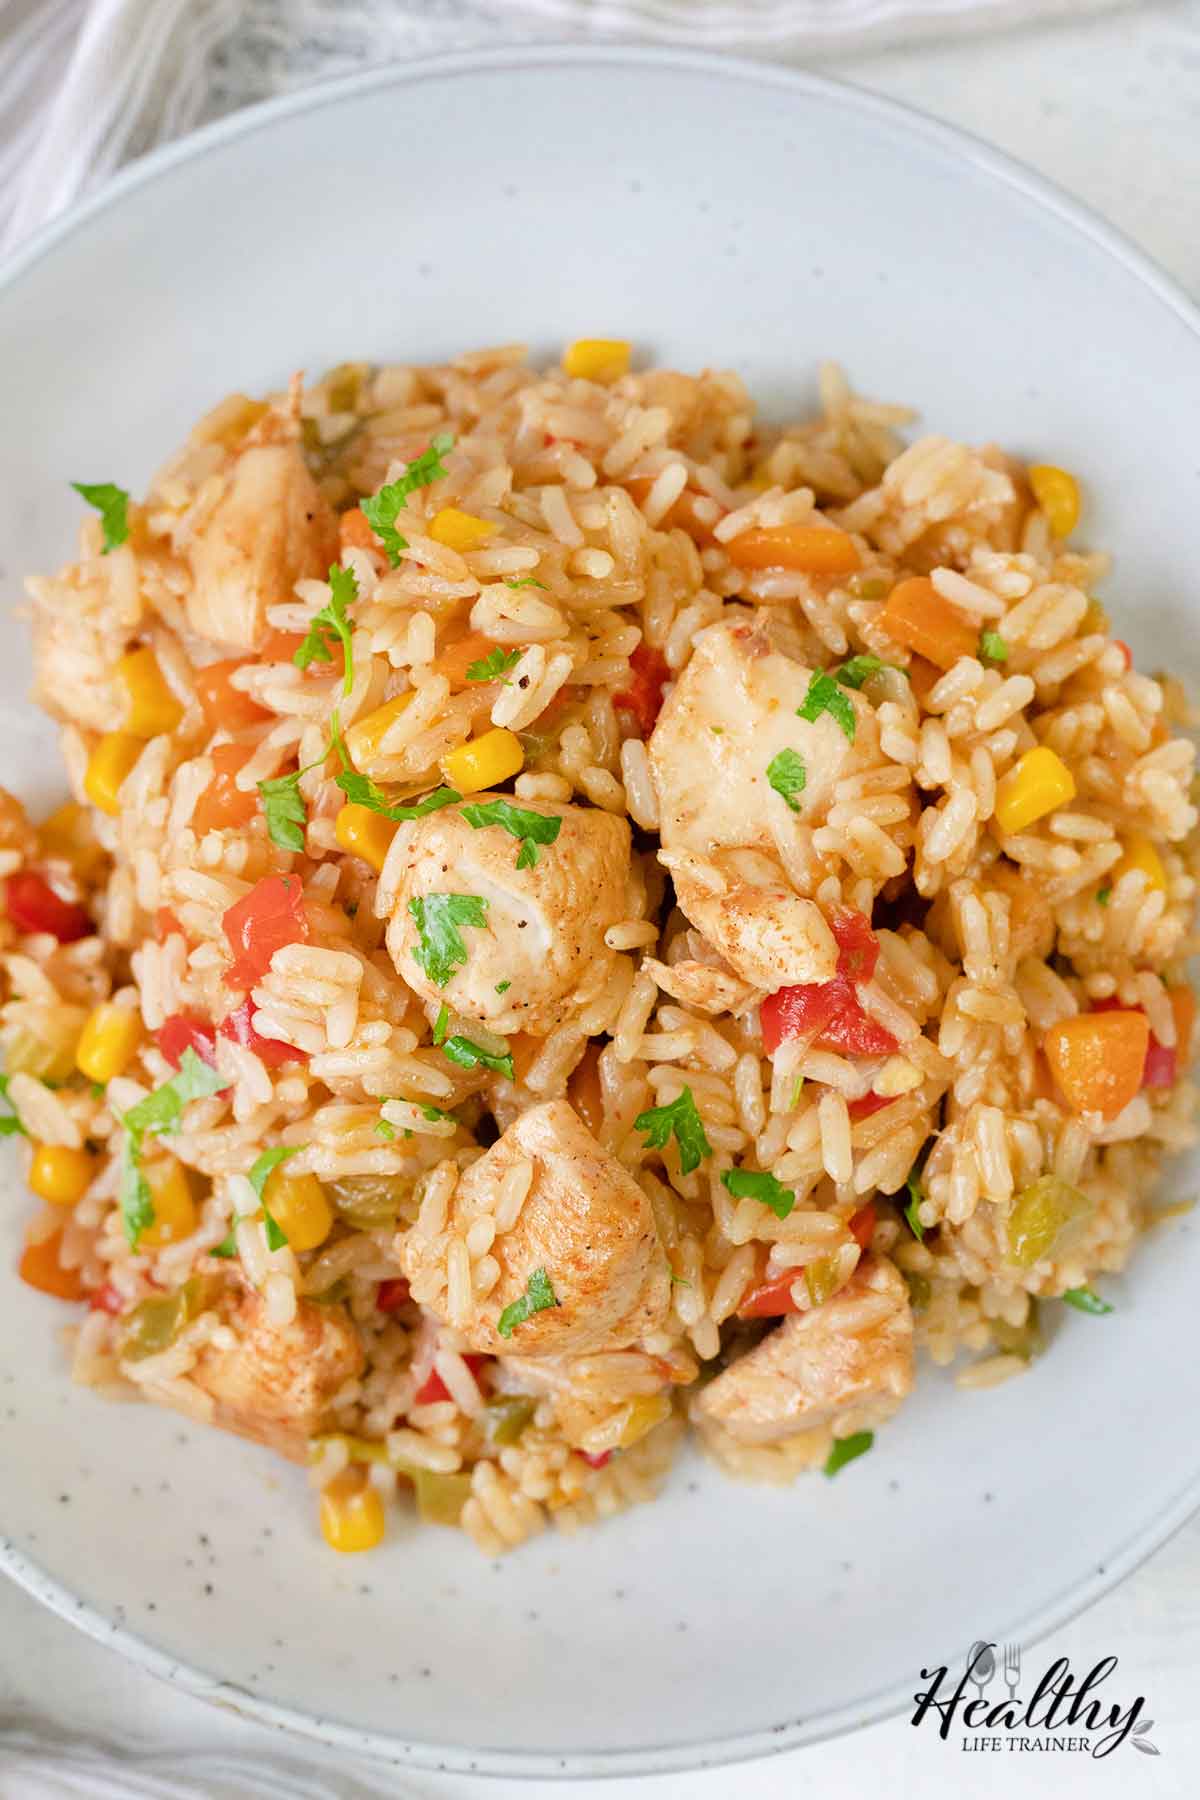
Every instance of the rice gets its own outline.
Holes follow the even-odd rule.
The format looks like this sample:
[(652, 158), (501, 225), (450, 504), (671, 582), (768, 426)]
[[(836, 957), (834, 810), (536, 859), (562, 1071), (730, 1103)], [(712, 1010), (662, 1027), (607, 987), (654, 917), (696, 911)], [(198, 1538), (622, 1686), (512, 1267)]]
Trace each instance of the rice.
[[(762, 425), (735, 374), (539, 372), (507, 345), (430, 368), (349, 364), (263, 403), (234, 396), (213, 411), (155, 480), (128, 541), (104, 553), (98, 523), (85, 520), (77, 562), (31, 584), (39, 697), (58, 720), (75, 812), (38, 829), (0, 795), (0, 875), (39, 878), (98, 924), (84, 937), (0, 921), (0, 1041), (35, 1191), (75, 1195), (32, 1215), (26, 1271), (54, 1259), (63, 1283), (94, 1298), (70, 1348), (75, 1379), (236, 1426), (296, 1459), (327, 1496), (367, 1480), (386, 1510), (416, 1502), (495, 1556), (553, 1524), (569, 1532), (657, 1494), (688, 1425), (726, 1472), (776, 1482), (821, 1466), (839, 1441), (884, 1424), (913, 1385), (915, 1348), (971, 1389), (1010, 1379), (1042, 1351), (1038, 1309), (1125, 1266), (1147, 1224), (1161, 1159), (1194, 1141), (1189, 990), (1198, 871), (1192, 711), (1176, 680), (1137, 672), (1093, 596), (1107, 561), (1056, 540), (1012, 459), (934, 435), (902, 442), (908, 410), (860, 398), (833, 364), (820, 369), (820, 416), (782, 429)], [(260, 514), (300, 497), (313, 555), (285, 548), (251, 653), (193, 581), (250, 448), (283, 484)], [(129, 746), (108, 811), (91, 806), (97, 740), (124, 728), (129, 697), (116, 666), (132, 646), (151, 651), (177, 725)], [(1062, 1047), (1095, 1028), (1146, 1046), (1144, 1062), (1085, 1105)], [(103, 1083), (75, 1071), (88, 1015), (111, 1002), (128, 1035)], [(957, 646), (936, 665), (888, 601), (912, 577)], [(1032, 751), (1058, 759), (1073, 790), (1041, 813), (1012, 805)], [(404, 488), (394, 563), (357, 506), (387, 482)], [(283, 927), (243, 981), (229, 972), (264, 893)], [(873, 658), (829, 712), (808, 718), (809, 676)], [(132, 1135), (125, 1120), (171, 1081), (190, 1047), (184, 1101)], [(422, 799), (448, 788), (482, 808), (512, 785), (507, 824)], [(818, 542), (836, 569), (761, 556), (746, 545)], [(448, 894), (468, 908), (423, 936), (410, 902)], [(297, 1383), (283, 1418), (255, 1385), (275, 1365)], [(786, 747), (805, 769), (789, 800), (770, 772)], [(352, 576), (344, 640), (318, 625)], [(737, 1398), (752, 1376), (770, 1401), (763, 1424)], [(269, 827), (261, 783), (289, 815)], [(140, 1166), (154, 1223), (137, 1220)]]

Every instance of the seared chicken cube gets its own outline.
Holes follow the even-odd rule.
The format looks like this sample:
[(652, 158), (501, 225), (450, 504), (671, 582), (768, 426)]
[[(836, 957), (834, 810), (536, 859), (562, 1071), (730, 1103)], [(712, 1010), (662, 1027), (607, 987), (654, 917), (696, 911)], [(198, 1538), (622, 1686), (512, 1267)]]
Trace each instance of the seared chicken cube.
[(366, 1361), (359, 1335), (341, 1307), (300, 1300), (293, 1320), (287, 1324), (271, 1323), (260, 1295), (247, 1291), (229, 1322), (239, 1341), (227, 1350), (207, 1344), (191, 1373), (191, 1380), (216, 1402), (214, 1424), (264, 1444), (297, 1461), (305, 1460), (307, 1439), (325, 1426), (330, 1402), (342, 1386), (360, 1374)]
[(789, 1317), (749, 1352), (737, 1360), (702, 1391), (694, 1406), (698, 1422), (715, 1424), (740, 1444), (768, 1444), (833, 1421), (848, 1409), (892, 1411), (913, 1385), (913, 1322), (906, 1284), (893, 1263), (880, 1257), (862, 1263), (846, 1287), (819, 1307)]
[[(626, 1168), (601, 1149), (566, 1100), (539, 1105), (521, 1115), (489, 1150), (463, 1173), (452, 1201), (447, 1226), (448, 1236), (464, 1235), (474, 1220), (491, 1216), (502, 1201), (504, 1178), (524, 1164), (530, 1167), (530, 1186), (514, 1223), (498, 1231), (489, 1253), (499, 1266), (499, 1278), (484, 1296), (471, 1299), (469, 1317), (450, 1317), (447, 1287), (438, 1283), (447, 1256), (447, 1237), (429, 1239), (413, 1228), (403, 1243), (401, 1259), (416, 1296), (444, 1321), (461, 1331), (473, 1351), (540, 1359), (629, 1346), (663, 1324), (669, 1305), (668, 1267), (647, 1196)], [(542, 1270), (556, 1303), (533, 1313), (506, 1337), (498, 1329), (504, 1310), (527, 1295), (530, 1281)]]
[[(599, 810), (521, 800), (522, 809), (562, 821), (555, 842), (538, 846), (536, 864), (521, 868), (522, 845), (499, 825), (472, 826), (460, 805), (399, 826), (383, 870), (376, 903), (379, 916), (390, 917), (385, 941), (402, 979), (427, 1000), (501, 1033), (523, 1031), (545, 1036), (583, 1003), (599, 994), (615, 970), (616, 956), (603, 942), (608, 927), (629, 916), (630, 829), (625, 821)], [(483, 793), (472, 797), (471, 807), (503, 797)], [(441, 919), (451, 921), (458, 943), (442, 932)], [(436, 954), (439, 940), (449, 947), (446, 958)]]
[(338, 522), (309, 473), (297, 443), (255, 444), (240, 453), (226, 478), (226, 490), (190, 545), (190, 559), (193, 581), (186, 603), (189, 622), (194, 632), (216, 644), (243, 651), (257, 649), (266, 631), (266, 608), (292, 599), (295, 582), (304, 577), (324, 578), (338, 553)]
[[(710, 625), (697, 635), (692, 655), (664, 705), (647, 749), (661, 817), (661, 860), (671, 871), (681, 909), (746, 983), (764, 989), (830, 980), (836, 971), (837, 948), (819, 907), (796, 887), (779, 852), (776, 833), (811, 832), (825, 824), (839, 781), (880, 762), (874, 709), (859, 693), (838, 686), (839, 710), (852, 709), (854, 742), (829, 710), (810, 720), (799, 717), (815, 672), (773, 646), (767, 626), (748, 621)], [(816, 886), (824, 872), (819, 856), (810, 854)]]

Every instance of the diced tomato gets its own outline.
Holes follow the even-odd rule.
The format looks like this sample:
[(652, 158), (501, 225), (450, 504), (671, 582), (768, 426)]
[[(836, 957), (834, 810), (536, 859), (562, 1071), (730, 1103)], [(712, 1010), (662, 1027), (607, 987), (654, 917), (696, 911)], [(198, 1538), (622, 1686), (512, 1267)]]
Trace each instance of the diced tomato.
[(263, 878), (224, 914), (222, 924), (233, 955), (233, 962), (224, 979), (233, 987), (249, 988), (255, 985), (268, 970), (275, 951), (288, 944), (307, 941), (309, 936), (307, 916), (304, 910), (302, 884), (297, 876), (272, 875)]
[(158, 1048), (166, 1060), (175, 1068), (179, 1069), (185, 1049), (191, 1048), (199, 1058), (211, 1067), (216, 1067), (215, 1034), (211, 1022), (198, 1014), (178, 1013), (167, 1018), (155, 1034)]
[(803, 1277), (800, 1268), (793, 1268), (777, 1278), (754, 1286), (747, 1292), (738, 1308), (737, 1316), (742, 1319), (778, 1317), (800, 1311), (791, 1293), (792, 1286)]
[(772, 1056), (782, 1040), (804, 1036), (817, 1048), (851, 1056), (875, 1056), (895, 1053), (898, 1045), (893, 1035), (868, 1016), (862, 1007), (853, 984), (843, 974), (824, 984), (805, 984), (784, 988), (763, 1000), (760, 1011), (764, 1050)]
[(237, 671), (254, 663), (255, 659), (234, 659), (212, 662), (195, 673), (196, 694), (211, 733), (218, 730), (237, 731), (256, 724), (270, 716), (268, 710), (260, 706), (241, 689), (232, 685), (231, 678)]
[[(414, 1396), (414, 1404), (423, 1405), (451, 1399), (451, 1394), (437, 1371), (433, 1369), (422, 1386)], [(485, 1363), (491, 1360), (487, 1355), (477, 1354), (465, 1354), (463, 1359), (475, 1375)]]
[(232, 743), (217, 745), (210, 753), (214, 774), (195, 806), (192, 821), (195, 832), (201, 837), (210, 830), (239, 829), (249, 824), (259, 810), (259, 796), (256, 789), (245, 790), (237, 786), (236, 777), (254, 752), (254, 745)]
[(172, 935), (186, 936), (184, 929), (174, 913), (170, 908), (164, 906), (158, 908), (156, 914), (156, 936), (159, 943), (163, 943)]
[(613, 1454), (612, 1449), (596, 1454), (581, 1452), (585, 1460), (592, 1469), (601, 1469), (607, 1465)]
[(848, 1229), (864, 1252), (868, 1247), (876, 1226), (876, 1210), (873, 1202), (868, 1202), (848, 1220)]
[(377, 1309), (384, 1313), (393, 1312), (406, 1303), (410, 1296), (409, 1283), (403, 1277), (382, 1281), (379, 1285), (376, 1301)]
[(49, 1295), (68, 1301), (78, 1301), (86, 1297), (79, 1270), (64, 1268), (60, 1261), (62, 1234), (60, 1230), (39, 1242), (26, 1245), (18, 1264), (18, 1276), (28, 1285)]
[(290, 1061), (307, 1060), (309, 1053), (289, 1043), (261, 1036), (253, 1025), (256, 1011), (248, 995), (221, 1023), (218, 1029), (219, 1035), (250, 1050), (268, 1067), (278, 1067)]
[(113, 1316), (119, 1316), (125, 1305), (122, 1297), (111, 1283), (106, 1283), (88, 1293), (88, 1302), (91, 1309), (104, 1311)]
[(5, 883), (5, 910), (10, 921), (23, 933), (49, 933), (61, 943), (73, 942), (91, 934), (94, 928), (88, 915), (82, 906), (62, 899), (41, 876), (31, 871), (18, 871), (8, 876)]
[[(1170, 1088), (1178, 1077), (1179, 1058), (1176, 1046), (1166, 1046), (1151, 1033), (1144, 1058), (1141, 1085), (1143, 1089)], [(1144, 1007), (1127, 1005), (1114, 996), (1091, 1002), (1090, 1012), (1126, 1011), (1144, 1013)]]
[(867, 982), (872, 978), (879, 955), (879, 942), (867, 918), (859, 912), (846, 908), (839, 908), (830, 913), (828, 921), (839, 950), (837, 973), (854, 983)]
[(614, 695), (613, 703), (616, 708), (633, 714), (638, 724), (640, 737), (648, 739), (661, 709), (663, 688), (671, 673), (662, 654), (642, 641), (630, 656), (631, 678), (628, 687)]
[(869, 1117), (893, 1103), (895, 1097), (882, 1096), (873, 1092), (870, 1092), (858, 1099), (848, 1103), (848, 1110), (851, 1121), (855, 1122)]

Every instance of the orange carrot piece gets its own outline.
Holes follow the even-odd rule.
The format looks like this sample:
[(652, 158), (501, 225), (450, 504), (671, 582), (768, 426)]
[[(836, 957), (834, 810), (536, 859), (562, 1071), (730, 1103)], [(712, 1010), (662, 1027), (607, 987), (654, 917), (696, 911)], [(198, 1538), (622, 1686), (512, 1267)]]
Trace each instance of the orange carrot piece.
[(1192, 1059), (1192, 1043), (1196, 1014), (1196, 996), (1190, 985), (1182, 985), (1169, 990), (1169, 997), (1175, 1019), (1177, 1060), (1179, 1069), (1187, 1067)]
[(467, 671), (472, 664), (484, 660), (498, 644), (480, 632), (471, 632), (447, 644), (437, 655), (432, 665), (433, 670), (447, 679), (453, 693), (477, 685), (467, 680)]
[(1116, 1010), (1078, 1015), (1059, 1022), (1047, 1031), (1043, 1047), (1057, 1086), (1075, 1112), (1099, 1112), (1107, 1121), (1115, 1118), (1140, 1090), (1150, 1034), (1148, 1021), (1143, 1013)]
[(928, 577), (907, 578), (893, 588), (878, 619), (879, 625), (894, 641), (916, 652), (945, 672), (961, 657), (975, 655), (980, 634), (954, 608), (939, 595)]
[(62, 1230), (38, 1242), (27, 1244), (19, 1260), (18, 1273), (21, 1280), (39, 1291), (67, 1301), (78, 1301), (85, 1297), (85, 1291), (78, 1269), (65, 1269), (60, 1262)]
[(861, 558), (853, 539), (846, 533), (832, 526), (795, 524), (769, 527), (753, 527), (734, 538), (726, 546), (729, 557), (736, 567), (746, 570), (781, 568), (822, 576), (849, 575), (861, 568)]
[(200, 797), (194, 810), (192, 822), (196, 832), (201, 835), (211, 830), (242, 828), (253, 819), (260, 805), (257, 790), (244, 791), (236, 786), (235, 777), (253, 753), (254, 745), (227, 743), (215, 747), (210, 753), (214, 768), (213, 778)]
[(381, 547), (361, 508), (356, 506), (342, 513), (339, 522), (339, 532), (340, 546), (342, 550), (352, 547), (378, 551)]
[(231, 684), (230, 678), (235, 672), (255, 660), (234, 658), (208, 664), (196, 672), (195, 681), (197, 696), (210, 731), (222, 729), (233, 731), (257, 724), (270, 716), (267, 710), (261, 707), (246, 693)]

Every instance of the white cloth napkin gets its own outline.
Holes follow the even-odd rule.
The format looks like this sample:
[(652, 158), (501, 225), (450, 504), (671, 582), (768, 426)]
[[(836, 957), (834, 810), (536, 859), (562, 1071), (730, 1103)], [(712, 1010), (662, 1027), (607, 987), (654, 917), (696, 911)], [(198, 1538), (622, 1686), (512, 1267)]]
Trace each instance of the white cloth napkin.
[(0, 0), (0, 247), (7, 248), (109, 176), (121, 163), (226, 112), (328, 75), (426, 52), (529, 37), (618, 39), (707, 46), (811, 60), (856, 44), (878, 44), (1100, 8), (1114, 0)]

